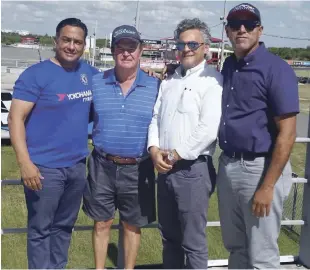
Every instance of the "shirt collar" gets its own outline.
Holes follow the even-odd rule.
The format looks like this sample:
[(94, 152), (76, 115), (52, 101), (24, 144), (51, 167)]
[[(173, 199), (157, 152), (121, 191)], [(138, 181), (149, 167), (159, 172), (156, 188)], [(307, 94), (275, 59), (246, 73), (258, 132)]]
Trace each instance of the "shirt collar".
[[(139, 68), (138, 67), (137, 75), (135, 81), (133, 85), (135, 85), (139, 87), (146, 87), (146, 81), (145, 77), (148, 76), (148, 75)], [(105, 79), (105, 83), (108, 84), (117, 84), (118, 82), (115, 75), (115, 68), (114, 68), (104, 72), (103, 77)]]
[[(254, 61), (260, 58), (263, 53), (266, 52), (266, 48), (263, 42), (259, 42), (259, 46), (252, 52), (243, 58), (238, 61), (243, 61), (247, 63), (250, 62)], [(234, 56), (234, 57), (237, 62), (237, 59), (235, 55)]]
[(204, 59), (201, 63), (194, 67), (190, 69), (186, 70), (186, 72), (185, 76), (182, 76), (182, 74), (183, 68), (181, 64), (176, 70), (176, 72), (179, 76), (184, 77), (188, 76), (194, 73), (203, 69), (204, 69), (205, 65), (207, 65), (206, 61)]

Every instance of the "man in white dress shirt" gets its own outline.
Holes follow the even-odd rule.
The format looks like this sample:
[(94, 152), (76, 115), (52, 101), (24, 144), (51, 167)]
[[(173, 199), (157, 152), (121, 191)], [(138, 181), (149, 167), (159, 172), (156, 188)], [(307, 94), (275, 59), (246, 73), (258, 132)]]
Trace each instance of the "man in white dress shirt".
[(162, 82), (154, 109), (152, 121), (149, 127), (148, 146), (155, 166), (159, 173), (158, 178), (158, 209), (159, 227), (161, 232), (163, 244), (163, 267), (167, 269), (178, 268), (206, 269), (208, 265), (208, 253), (206, 235), (207, 213), (209, 199), (214, 187), (215, 173), (211, 157), (215, 150), (216, 142), (221, 114), (222, 75), (213, 68), (207, 65), (203, 55), (208, 51), (210, 40), (209, 27), (198, 19), (185, 19), (179, 23), (175, 32), (176, 44), (181, 62), (181, 66), (176, 69), (174, 74)]

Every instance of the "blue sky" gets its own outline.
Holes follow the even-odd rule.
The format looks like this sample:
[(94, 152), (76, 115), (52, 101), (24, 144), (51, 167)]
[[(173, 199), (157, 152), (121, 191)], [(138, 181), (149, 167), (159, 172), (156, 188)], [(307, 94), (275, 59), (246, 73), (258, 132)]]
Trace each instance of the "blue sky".
[[(27, 1), (2, 1), (1, 18), (1, 29), (23, 30), (27, 30), (33, 33), (54, 35), (56, 26), (59, 21), (67, 17), (76, 17), (85, 22), (89, 29), (89, 33), (93, 33), (96, 19), (98, 21), (97, 36), (103, 38), (108, 34), (116, 27), (122, 24), (134, 24), (137, 2), (131, 1)], [(190, 18), (197, 17), (205, 21), (210, 26), (212, 36), (221, 38), (222, 28), (220, 18), (223, 14), (224, 1), (171, 1), (167, 2), (159, 1), (140, 1), (140, 22), (139, 27), (143, 38), (156, 39), (172, 36), (177, 23), (184, 18)], [(310, 1), (278, 1), (270, 0), (268, 1), (248, 1), (260, 10), (264, 27), (264, 33), (271, 35), (285, 36), (309, 39), (307, 40), (294, 40), (265, 36), (260, 39), (269, 47), (273, 46), (284, 47), (305, 47), (310, 45)], [(234, 6), (242, 2), (230, 1), (226, 1), (226, 14)]]

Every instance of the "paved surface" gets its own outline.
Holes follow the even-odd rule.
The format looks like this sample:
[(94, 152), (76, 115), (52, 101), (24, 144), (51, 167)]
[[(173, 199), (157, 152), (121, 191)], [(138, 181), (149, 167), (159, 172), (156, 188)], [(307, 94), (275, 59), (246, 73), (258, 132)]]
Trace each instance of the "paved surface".
[(301, 113), (297, 115), (297, 137), (308, 137), (308, 129), (309, 119), (309, 115), (302, 113)]

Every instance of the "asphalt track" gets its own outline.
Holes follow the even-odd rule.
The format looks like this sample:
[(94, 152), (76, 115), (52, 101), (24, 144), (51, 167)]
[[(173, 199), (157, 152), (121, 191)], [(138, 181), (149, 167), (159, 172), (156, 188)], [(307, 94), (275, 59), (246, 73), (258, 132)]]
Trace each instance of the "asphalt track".
[(297, 137), (308, 137), (308, 132), (309, 118), (309, 114), (308, 114), (301, 113), (297, 115)]

